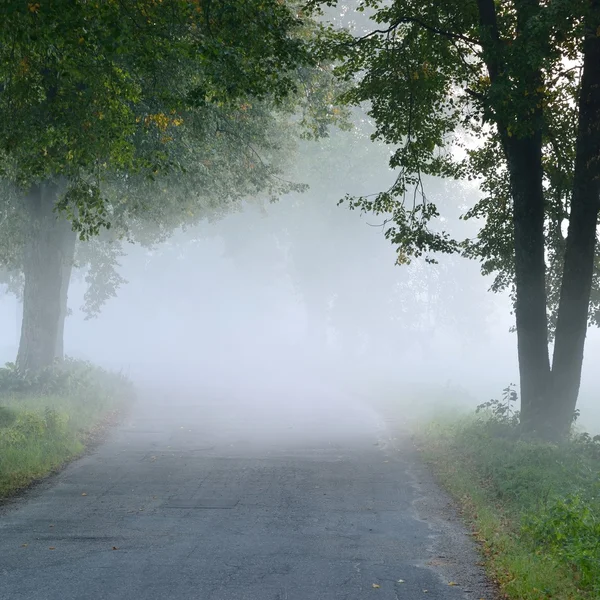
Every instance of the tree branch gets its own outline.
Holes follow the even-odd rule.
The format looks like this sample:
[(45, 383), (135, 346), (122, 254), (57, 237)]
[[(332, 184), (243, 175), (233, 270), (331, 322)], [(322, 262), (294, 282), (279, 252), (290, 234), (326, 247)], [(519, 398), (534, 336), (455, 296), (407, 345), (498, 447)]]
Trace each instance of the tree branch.
[[(480, 28), (482, 29), (482, 44), (484, 51), (486, 65), (490, 76), (490, 81), (494, 84), (497, 80), (501, 70), (501, 62), (498, 55), (501, 45), (495, 4), (493, 0), (477, 0), (479, 15)], [(485, 37), (489, 36), (487, 47)]]
[(483, 94), (469, 88), (465, 88), (465, 92), (470, 96), (480, 101), (484, 101), (486, 98), (485, 94)]
[(359, 43), (377, 34), (388, 34), (396, 30), (401, 24), (415, 24), (431, 32), (448, 38), (452, 40), (459, 40), (472, 45), (480, 45), (479, 41), (461, 34), (443, 30), (428, 24), (416, 17), (402, 16), (404, 17), (400, 17), (385, 30), (374, 30), (359, 38), (356, 38), (355, 43)]

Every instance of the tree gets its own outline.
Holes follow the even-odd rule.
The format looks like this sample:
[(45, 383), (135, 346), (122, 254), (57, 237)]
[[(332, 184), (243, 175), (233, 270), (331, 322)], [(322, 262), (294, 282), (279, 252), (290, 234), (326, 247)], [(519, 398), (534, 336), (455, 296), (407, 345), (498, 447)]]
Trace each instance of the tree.
[[(600, 6), (599, 0), (446, 0), (433, 2), (364, 0), (357, 10), (369, 10), (377, 28), (359, 37), (345, 31), (339, 34), (337, 49), (344, 62), (338, 73), (357, 84), (346, 97), (349, 103), (371, 102), (370, 114), (378, 126), (374, 137), (399, 146), (389, 163), (401, 171), (393, 187), (374, 198), (354, 198), (354, 205), (378, 213), (391, 214), (392, 224), (387, 233), (403, 260), (431, 252), (460, 252), (483, 261), (484, 270), (497, 272), (496, 288), (514, 288), (523, 424), (525, 430), (557, 438), (568, 432), (578, 396), (592, 285), (598, 286), (595, 272), (598, 200), (600, 192)], [(477, 178), (485, 197), (466, 216), (483, 217), (486, 221), (476, 241), (458, 242), (440, 228), (438, 207), (428, 200), (422, 185), (422, 175)], [(552, 366), (549, 357), (549, 335), (555, 336)], [(562, 235), (565, 222), (569, 222), (567, 236)]]
[[(481, 332), (482, 314), (489, 306), (473, 293), (473, 277), (465, 277), (467, 268), (458, 273), (451, 263), (461, 260), (453, 256), (445, 257), (441, 264), (430, 266), (418, 259), (405, 269), (394, 269), (392, 250), (381, 234), (382, 220), (353, 211), (341, 211), (337, 205), (345, 190), (357, 194), (369, 194), (392, 182), (395, 174), (386, 165), (391, 149), (380, 143), (368, 143), (372, 128), (363, 111), (355, 110), (351, 120), (354, 127), (346, 131), (334, 128), (326, 139), (301, 144), (294, 162), (293, 179), (310, 182), (309, 190), (284, 196), (279, 202), (253, 210), (253, 205), (235, 218), (227, 218), (209, 229), (211, 233), (222, 237), (227, 255), (239, 269), (241, 278), (268, 286), (284, 282), (291, 285), (306, 314), (305, 348), (313, 356), (368, 369), (376, 364), (392, 362), (400, 372), (418, 354), (419, 346), (435, 343), (436, 337), (466, 340), (474, 328)], [(433, 180), (436, 194), (432, 199), (455, 194), (466, 186)], [(451, 217), (457, 227), (474, 229), (471, 224), (460, 223), (458, 208)], [(476, 325), (465, 320), (467, 316), (477, 321)], [(429, 353), (428, 361), (433, 359), (434, 347)], [(465, 311), (465, 303), (473, 305)]]
[(297, 89), (305, 85), (306, 126), (321, 127), (328, 114), (312, 115), (310, 103), (316, 61), (310, 51), (314, 28), (292, 5), (277, 0), (225, 1), (144, 0), (134, 3), (54, 0), (40, 3), (3, 2), (0, 14), (0, 175), (8, 192), (4, 195), (5, 230), (12, 233), (2, 265), (13, 274), (23, 273), (23, 329), (17, 363), (21, 369), (40, 369), (61, 355), (66, 296), (77, 233), (83, 241), (112, 227), (114, 240), (126, 237), (153, 243), (181, 224), (218, 213), (243, 196), (261, 193), (275, 195), (291, 187), (277, 178), (279, 158), (287, 145), (282, 130), (298, 102)]

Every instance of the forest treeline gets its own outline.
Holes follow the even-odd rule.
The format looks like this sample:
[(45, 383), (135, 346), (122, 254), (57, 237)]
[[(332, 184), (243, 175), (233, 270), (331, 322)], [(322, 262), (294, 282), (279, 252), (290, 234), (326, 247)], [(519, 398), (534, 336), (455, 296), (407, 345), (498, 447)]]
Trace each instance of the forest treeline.
[[(597, 227), (600, 192), (600, 0), (472, 0), (418, 1), (144, 0), (133, 2), (51, 0), (36, 2), (6, 0), (0, 4), (0, 172), (1, 184), (0, 259), (5, 283), (23, 298), (23, 323), (16, 368), (23, 372), (37, 372), (62, 359), (68, 287), (74, 265), (88, 264), (101, 289), (91, 303), (95, 312), (120, 283), (105, 265), (119, 239), (150, 245), (164, 241), (181, 227), (220, 218), (245, 201), (268, 202), (305, 189), (310, 177), (294, 169), (300, 145), (319, 144), (339, 128), (362, 133), (356, 110), (363, 109), (374, 130), (371, 137), (392, 149), (384, 159), (394, 172), (393, 184), (372, 195), (351, 190), (341, 205), (380, 216), (401, 267), (418, 257), (434, 263), (440, 252), (480, 261), (484, 274), (494, 274), (494, 291), (509, 290), (514, 304), (520, 373), (522, 431), (555, 440), (567, 436), (576, 410), (587, 328), (600, 322)], [(427, 192), (430, 178), (477, 182), (481, 197), (460, 216), (480, 225), (477, 235), (464, 238), (444, 228), (446, 214), (460, 213), (458, 198), (439, 202)], [(341, 161), (348, 148), (335, 147)]]

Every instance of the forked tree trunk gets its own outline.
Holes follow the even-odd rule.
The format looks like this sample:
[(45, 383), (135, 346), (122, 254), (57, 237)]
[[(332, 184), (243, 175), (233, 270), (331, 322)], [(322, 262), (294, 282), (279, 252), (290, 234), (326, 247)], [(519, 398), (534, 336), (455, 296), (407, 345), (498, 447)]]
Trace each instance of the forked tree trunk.
[(26, 205), (29, 212), (30, 234), (26, 244), (24, 260), (24, 271), (25, 281), (23, 297), (23, 314), (20, 343), (17, 358), (18, 369), (36, 371), (51, 365), (54, 361), (63, 357), (63, 340), (64, 326), (67, 309), (67, 295), (74, 256), (76, 234), (68, 221), (56, 215), (54, 208), (58, 195), (58, 186), (54, 183), (46, 182), (32, 188), (25, 199)]
[[(590, 293), (593, 277), (600, 189), (600, 0), (591, 0), (588, 5), (582, 79), (579, 103), (579, 118), (571, 209), (557, 322), (552, 370), (549, 365), (545, 281), (544, 195), (543, 190), (541, 109), (534, 109), (533, 114), (524, 117), (533, 130), (529, 137), (509, 138), (504, 123), (498, 122), (508, 163), (514, 208), (515, 271), (516, 279), (516, 313), (522, 408), (521, 415), (524, 431), (556, 439), (564, 437), (569, 431), (578, 397), (588, 319)], [(504, 68), (494, 0), (477, 0), (487, 66), (492, 83), (498, 83)], [(522, 2), (516, 8), (519, 31), (524, 30), (529, 20), (540, 12), (539, 2)], [(541, 80), (541, 73), (532, 68), (529, 79), (532, 98)]]

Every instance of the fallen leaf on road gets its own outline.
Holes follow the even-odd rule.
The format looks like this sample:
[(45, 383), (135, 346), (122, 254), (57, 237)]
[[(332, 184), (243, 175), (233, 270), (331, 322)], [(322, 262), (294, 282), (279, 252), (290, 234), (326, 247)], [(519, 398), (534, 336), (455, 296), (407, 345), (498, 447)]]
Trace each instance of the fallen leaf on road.
[(49, 547), (49, 550), (55, 550), (55, 547)]
[(112, 550), (118, 550), (118, 547), (114, 546), (113, 545)]
[(396, 583), (404, 583), (406, 582), (402, 579), (400, 579), (396, 581), (398, 582)]
[(87, 496), (87, 493), (83, 492), (85, 493), (80, 494), (83, 496)]
[(372, 585), (373, 588), (377, 588), (375, 589), (382, 587), (378, 584), (374, 583)]
[(28, 544), (23, 544), (20, 546), (24, 548), (28, 547)]
[(447, 584), (450, 586), (456, 586), (459, 584), (457, 583), (452, 581)]

